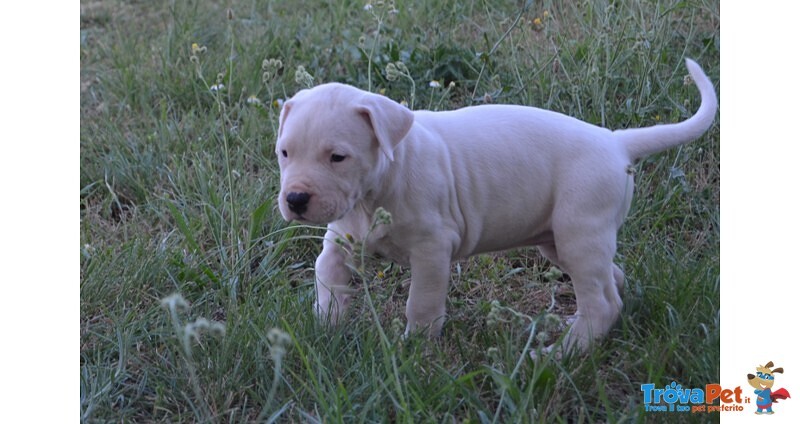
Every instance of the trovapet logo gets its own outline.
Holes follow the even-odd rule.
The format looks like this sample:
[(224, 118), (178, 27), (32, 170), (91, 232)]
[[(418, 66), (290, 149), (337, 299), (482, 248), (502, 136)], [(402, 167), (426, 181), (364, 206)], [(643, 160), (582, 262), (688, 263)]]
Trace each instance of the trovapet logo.
[(752, 396), (740, 386), (733, 388), (724, 388), (718, 384), (708, 384), (703, 388), (684, 388), (674, 381), (666, 386), (657, 388), (655, 384), (642, 384), (643, 401), (646, 412), (670, 413), (704, 413), (727, 412), (744, 412), (748, 408), (754, 407), (756, 415), (769, 414), (774, 414), (773, 407), (780, 400), (790, 399), (790, 393), (784, 388), (773, 390), (775, 382), (775, 374), (783, 374), (784, 370), (780, 367), (775, 368), (772, 360), (765, 365), (756, 366), (756, 374), (747, 374), (747, 383), (755, 389)]
[(744, 404), (750, 403), (750, 397), (742, 397), (742, 389), (738, 386), (734, 389), (724, 389), (718, 384), (708, 384), (703, 388), (684, 388), (674, 381), (663, 388), (656, 388), (653, 383), (640, 385), (643, 393), (643, 400), (646, 412), (708, 413), (726, 411), (744, 411)]

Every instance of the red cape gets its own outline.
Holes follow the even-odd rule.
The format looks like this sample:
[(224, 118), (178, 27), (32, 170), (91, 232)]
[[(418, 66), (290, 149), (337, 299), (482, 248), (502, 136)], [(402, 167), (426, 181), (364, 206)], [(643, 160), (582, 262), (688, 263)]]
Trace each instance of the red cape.
[(783, 400), (791, 397), (789, 393), (785, 388), (781, 388), (771, 393), (770, 397), (772, 402), (778, 403), (776, 402), (779, 400)]

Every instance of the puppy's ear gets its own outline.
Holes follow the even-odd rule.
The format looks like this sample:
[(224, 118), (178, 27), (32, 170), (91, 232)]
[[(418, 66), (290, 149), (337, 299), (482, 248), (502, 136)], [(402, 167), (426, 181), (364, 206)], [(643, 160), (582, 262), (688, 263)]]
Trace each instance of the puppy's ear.
[(772, 373), (779, 373), (783, 374), (784, 372), (783, 368), (781, 367), (779, 367), (772, 370)]
[(372, 128), (379, 143), (380, 147), (389, 160), (393, 162), (393, 150), (405, 137), (409, 131), (414, 121), (414, 115), (409, 109), (383, 96), (370, 93), (363, 96), (356, 104), (356, 111), (365, 117)]
[(296, 93), (282, 105), (280, 112), (279, 119), (278, 138), (282, 135), (284, 125), (289, 113), (294, 105), (294, 103), (308, 94), (310, 90), (308, 89), (303, 89)]
[(283, 130), (285, 121), (293, 105), (292, 99), (284, 103), (280, 111), (279, 119), (278, 138), (282, 135)]

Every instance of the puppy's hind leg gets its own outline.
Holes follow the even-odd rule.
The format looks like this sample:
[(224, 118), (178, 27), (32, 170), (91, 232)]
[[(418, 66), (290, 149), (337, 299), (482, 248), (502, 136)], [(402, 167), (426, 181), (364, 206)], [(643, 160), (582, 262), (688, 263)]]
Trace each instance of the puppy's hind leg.
[[(541, 254), (553, 264), (558, 267), (563, 271), (569, 273), (559, 259), (557, 250), (554, 244), (546, 244), (537, 246)], [(611, 264), (615, 284), (620, 296), (622, 295), (624, 287), (624, 274), (620, 267), (614, 263)], [(574, 315), (567, 318), (566, 322), (571, 325), (576, 319), (578, 315)], [(607, 295), (606, 298), (613, 298), (613, 295)]]
[[(563, 271), (566, 271), (564, 267), (559, 260), (556, 248), (554, 244), (550, 244), (546, 245), (541, 245), (537, 246), (541, 254), (553, 264), (558, 267)], [(624, 273), (620, 267), (616, 264), (612, 263), (613, 274), (615, 283), (621, 297), (624, 289)]]
[[(566, 270), (560, 262), (555, 244), (551, 244), (541, 245), (537, 246), (541, 254), (549, 261), (554, 265), (562, 270), (566, 272)], [(566, 324), (571, 325), (575, 320), (577, 316), (573, 315), (566, 318)]]
[(547, 244), (545, 245), (541, 245), (537, 246), (541, 254), (547, 259), (554, 265), (560, 268), (564, 268), (560, 263), (555, 245), (553, 244)]
[(618, 319), (622, 306), (619, 288), (623, 276), (621, 270), (612, 262), (616, 248), (616, 227), (612, 226), (602, 226), (565, 229), (561, 237), (556, 233), (556, 242), (560, 262), (572, 279), (577, 301), (577, 309), (574, 320), (563, 342), (563, 347), (567, 349), (576, 348), (580, 351), (586, 351), (593, 340), (605, 336)]
[(618, 265), (614, 263), (612, 263), (614, 279), (620, 296), (623, 294), (624, 286), (624, 273)]

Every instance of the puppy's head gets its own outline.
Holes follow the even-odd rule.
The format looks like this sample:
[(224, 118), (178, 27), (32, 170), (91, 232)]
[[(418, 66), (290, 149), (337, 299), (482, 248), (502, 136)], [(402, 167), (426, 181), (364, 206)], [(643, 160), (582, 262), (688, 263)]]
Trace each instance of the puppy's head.
[(406, 108), (390, 99), (341, 84), (326, 84), (298, 93), (285, 103), (281, 112), (276, 149), (281, 175), (281, 190), (279, 196), (279, 206), (282, 216), (288, 221), (296, 220), (316, 224), (326, 224), (343, 218), (368, 191), (378, 188), (382, 173), (394, 157), (393, 150), (404, 138), (413, 124), (413, 114)]

